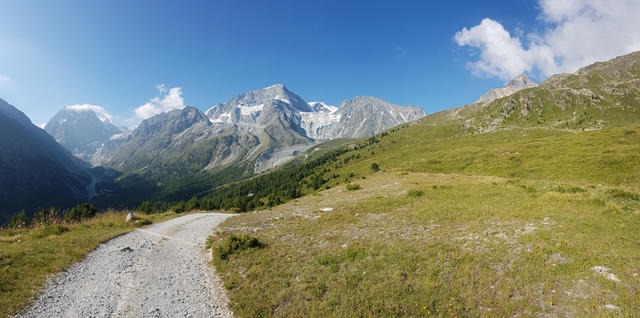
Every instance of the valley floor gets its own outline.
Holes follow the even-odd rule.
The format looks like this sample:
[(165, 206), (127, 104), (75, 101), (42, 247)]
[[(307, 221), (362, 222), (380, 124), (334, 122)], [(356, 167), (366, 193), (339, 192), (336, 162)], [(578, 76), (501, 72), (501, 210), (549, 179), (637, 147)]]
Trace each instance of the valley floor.
[(244, 214), (228, 219), (218, 227), (211, 241), (221, 242), (230, 234), (246, 233), (259, 239), (267, 247), (242, 251), (225, 260), (213, 259), (227, 291), (235, 314), (246, 317), (265, 316), (378, 316), (572, 316), (633, 315), (640, 312), (640, 218), (640, 197), (630, 192), (600, 184), (554, 182), (486, 176), (416, 173), (387, 170), (356, 181), (362, 189), (350, 192), (342, 185), (295, 200), (270, 210)]

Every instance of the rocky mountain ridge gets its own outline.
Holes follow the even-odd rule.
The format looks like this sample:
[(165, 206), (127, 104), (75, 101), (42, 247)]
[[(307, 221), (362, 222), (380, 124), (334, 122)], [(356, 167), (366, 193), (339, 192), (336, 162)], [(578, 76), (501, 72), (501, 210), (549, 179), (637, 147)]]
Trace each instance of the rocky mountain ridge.
[(535, 82), (531, 81), (525, 74), (520, 74), (503, 87), (490, 90), (478, 99), (475, 103), (487, 103), (500, 98), (512, 95), (516, 92), (521, 90), (538, 86)]

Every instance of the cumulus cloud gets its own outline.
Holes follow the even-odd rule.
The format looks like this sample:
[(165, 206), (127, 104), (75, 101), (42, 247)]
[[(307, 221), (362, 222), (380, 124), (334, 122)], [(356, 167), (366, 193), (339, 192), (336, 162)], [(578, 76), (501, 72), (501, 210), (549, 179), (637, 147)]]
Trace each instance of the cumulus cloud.
[(640, 0), (538, 0), (539, 20), (544, 24), (544, 31), (524, 34), (515, 30), (512, 34), (498, 22), (489, 18), (483, 19), (479, 25), (463, 29), (455, 34), (454, 39), (459, 46), (469, 46), (479, 50), (479, 59), (468, 64), (474, 74), (482, 76), (495, 76), (507, 81), (522, 73), (527, 73), (545, 77), (562, 72), (574, 72), (579, 68), (598, 61), (607, 60), (616, 56), (623, 55), (640, 49)]
[(71, 105), (65, 106), (65, 110), (70, 110), (78, 112), (87, 111), (93, 111), (98, 117), (101, 121), (106, 122), (111, 122), (113, 117), (110, 113), (106, 112), (104, 108), (100, 106), (96, 105), (84, 104), (77, 104), (75, 105)]
[(146, 119), (156, 115), (176, 109), (181, 109), (185, 107), (181, 89), (180, 87), (176, 87), (168, 89), (165, 88), (164, 84), (160, 84), (156, 86), (160, 95), (151, 99), (146, 103), (135, 109), (136, 116), (142, 119)]

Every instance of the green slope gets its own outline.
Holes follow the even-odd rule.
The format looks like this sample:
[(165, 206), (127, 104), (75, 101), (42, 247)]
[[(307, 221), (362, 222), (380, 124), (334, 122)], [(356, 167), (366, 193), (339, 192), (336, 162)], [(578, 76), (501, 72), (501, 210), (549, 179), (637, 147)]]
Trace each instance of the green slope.
[[(228, 234), (250, 234), (266, 245), (262, 248), (245, 250), (214, 262), (228, 290), (234, 312), (240, 316), (354, 316), (632, 316), (640, 310), (639, 236), (640, 226), (640, 178), (639, 53), (632, 54), (582, 69), (577, 74), (556, 76), (536, 87), (484, 105), (471, 105), (438, 113), (409, 124), (401, 125), (369, 139), (353, 141), (309, 169), (297, 188), (308, 195), (256, 213), (249, 213), (227, 220), (211, 239), (212, 246), (222, 245)], [(239, 198), (251, 189), (246, 182), (230, 186)], [(310, 181), (319, 178), (324, 182), (316, 191)], [(360, 190), (350, 191), (344, 184), (359, 185)], [(597, 265), (609, 268), (606, 272), (593, 270)], [(376, 172), (372, 169), (374, 163), (383, 170)]]

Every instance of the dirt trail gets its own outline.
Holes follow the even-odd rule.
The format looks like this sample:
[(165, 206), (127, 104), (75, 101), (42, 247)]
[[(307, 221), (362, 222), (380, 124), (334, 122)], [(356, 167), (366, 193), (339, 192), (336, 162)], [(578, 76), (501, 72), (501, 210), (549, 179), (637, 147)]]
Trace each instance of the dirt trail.
[(232, 313), (227, 306), (227, 300), (219, 280), (211, 266), (207, 264), (207, 256), (203, 249), (207, 238), (215, 227), (231, 215), (215, 213), (200, 213), (187, 215), (131, 232), (102, 244), (84, 260), (76, 264), (49, 282), (44, 292), (24, 317), (231, 317)]

